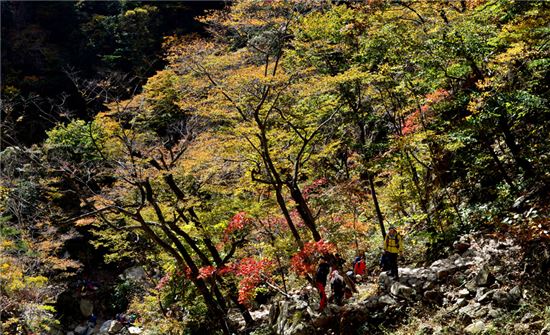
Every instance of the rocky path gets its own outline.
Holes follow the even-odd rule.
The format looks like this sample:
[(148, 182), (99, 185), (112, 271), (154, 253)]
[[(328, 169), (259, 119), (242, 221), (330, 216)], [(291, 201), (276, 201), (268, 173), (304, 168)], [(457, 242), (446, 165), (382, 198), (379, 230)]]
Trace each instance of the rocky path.
[[(413, 268), (401, 267), (399, 281), (392, 280), (385, 272), (379, 275), (377, 284), (358, 285), (359, 292), (342, 307), (332, 305), (323, 313), (315, 312), (317, 292), (310, 287), (308, 296), (296, 294), (290, 299), (278, 301), (271, 307), (268, 321), (275, 333), (283, 335), (314, 334), (353, 334), (372, 333), (381, 326), (392, 327), (391, 320), (401, 320), (407, 317), (412, 308), (430, 310), (434, 314), (423, 317), (425, 324), (420, 325), (416, 331), (426, 334), (480, 334), (488, 332), (497, 334), (501, 333), (494, 322), (508, 313), (521, 313), (521, 305), (534, 294), (521, 286), (521, 248), (513, 243), (511, 239), (501, 240), (474, 235), (466, 235), (454, 244), (455, 252), (447, 258), (438, 260), (426, 267)], [(521, 322), (511, 326), (515, 328), (508, 333), (519, 334), (550, 334), (550, 326), (530, 312), (524, 312)], [(454, 320), (444, 327), (439, 322), (433, 322), (436, 318), (442, 320)]]

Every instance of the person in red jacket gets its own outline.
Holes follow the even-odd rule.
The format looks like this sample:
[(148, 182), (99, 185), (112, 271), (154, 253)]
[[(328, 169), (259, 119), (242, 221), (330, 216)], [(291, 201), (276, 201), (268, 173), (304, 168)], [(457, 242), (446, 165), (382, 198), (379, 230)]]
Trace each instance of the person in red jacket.
[(316, 288), (318, 289), (320, 296), (320, 305), (318, 311), (322, 312), (325, 308), (327, 304), (327, 298), (325, 289), (327, 281), (327, 277), (330, 271), (330, 266), (326, 259), (326, 256), (321, 256), (317, 269), (315, 277)]
[(361, 256), (359, 256), (359, 260), (355, 263), (354, 270), (354, 274), (357, 275), (363, 276), (366, 270), (366, 265), (363, 257)]

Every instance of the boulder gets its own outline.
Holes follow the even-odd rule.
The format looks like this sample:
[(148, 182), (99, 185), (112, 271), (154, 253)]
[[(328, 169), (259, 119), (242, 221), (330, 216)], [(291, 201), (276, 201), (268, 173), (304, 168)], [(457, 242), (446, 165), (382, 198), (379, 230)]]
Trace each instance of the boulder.
[(490, 271), (489, 266), (485, 265), (478, 271), (475, 278), (475, 282), (477, 286), (481, 287), (485, 286), (489, 286), (493, 282), (494, 278)]
[(128, 330), (129, 334), (133, 335), (137, 335), (142, 333), (144, 331), (139, 327), (131, 326), (133, 327), (128, 327)]
[(470, 295), (470, 291), (469, 290), (465, 288), (466, 289), (462, 289), (458, 291), (458, 296), (464, 298), (468, 297)]
[(389, 276), (386, 272), (382, 272), (379, 276), (379, 280), (378, 281), (379, 285), (382, 290), (389, 290), (392, 281)]
[(486, 329), (486, 326), (484, 322), (482, 321), (478, 321), (476, 322), (471, 324), (464, 329), (465, 333), (468, 334), (479, 334), (483, 333)]
[(410, 287), (409, 287), (398, 282), (394, 282), (390, 288), (390, 292), (395, 296), (404, 298), (408, 300), (412, 300), (413, 297), (416, 293), (416, 291)]
[(122, 275), (121, 275), (123, 279), (127, 280), (136, 281), (141, 281), (145, 279), (147, 275), (143, 267), (141, 266), (135, 266), (125, 270)]
[(468, 301), (467, 300), (463, 298), (459, 298), (456, 302), (455, 305), (458, 307), (463, 307), (467, 305), (468, 305)]
[(80, 306), (80, 310), (83, 316), (87, 318), (88, 317), (93, 314), (93, 304), (90, 300), (84, 299), (82, 299), (81, 298), (79, 308)]
[(99, 333), (100, 335), (107, 334), (115, 334), (120, 331), (123, 327), (123, 325), (119, 322), (115, 320), (108, 320), (103, 323), (100, 328)]
[(487, 289), (483, 287), (478, 289), (476, 294), (475, 301), (481, 303), (486, 303), (490, 301), (492, 297), (495, 290), (487, 290)]

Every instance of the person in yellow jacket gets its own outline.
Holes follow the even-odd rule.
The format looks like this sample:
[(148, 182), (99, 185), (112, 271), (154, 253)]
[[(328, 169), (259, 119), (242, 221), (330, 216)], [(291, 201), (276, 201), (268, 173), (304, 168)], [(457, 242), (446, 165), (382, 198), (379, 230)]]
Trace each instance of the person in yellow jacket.
[(402, 238), (399, 234), (394, 226), (389, 228), (388, 233), (385, 238), (384, 243), (384, 250), (386, 258), (390, 272), (390, 276), (398, 280), (398, 266), (397, 262), (398, 256), (403, 250), (403, 242)]

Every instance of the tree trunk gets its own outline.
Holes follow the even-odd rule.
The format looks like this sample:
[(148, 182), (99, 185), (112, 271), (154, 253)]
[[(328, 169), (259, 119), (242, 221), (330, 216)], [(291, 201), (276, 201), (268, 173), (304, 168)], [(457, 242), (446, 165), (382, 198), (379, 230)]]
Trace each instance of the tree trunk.
[(291, 193), (291, 197), (296, 203), (298, 212), (304, 223), (310, 231), (314, 240), (317, 241), (321, 240), (321, 237), (316, 228), (315, 220), (307, 203), (301, 191), (296, 183), (290, 183), (288, 186)]
[(286, 203), (282, 194), (282, 190), (281, 189), (278, 185), (275, 189), (277, 202), (285, 218), (293, 236), (298, 245), (300, 249), (303, 249), (304, 245), (302, 240), (293, 222), (287, 207), (286, 208)]
[(530, 163), (521, 153), (520, 146), (516, 143), (516, 139), (510, 127), (507, 117), (502, 113), (499, 118), (499, 126), (504, 136), (504, 140), (510, 151), (517, 165), (523, 170), (525, 174), (533, 176), (533, 168)]
[(367, 177), (369, 184), (372, 197), (376, 212), (380, 230), (383, 237), (384, 238), (386, 237), (386, 233), (384, 223), (383, 216), (378, 201), (374, 183), (374, 178), (373, 174), (369, 173), (368, 173)]

